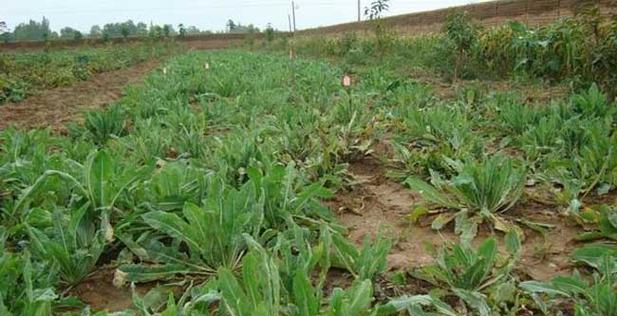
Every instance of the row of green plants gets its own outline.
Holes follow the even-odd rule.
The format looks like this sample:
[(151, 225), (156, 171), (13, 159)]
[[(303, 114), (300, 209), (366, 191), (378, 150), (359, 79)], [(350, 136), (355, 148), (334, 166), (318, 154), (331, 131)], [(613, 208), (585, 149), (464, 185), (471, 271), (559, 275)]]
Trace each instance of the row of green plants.
[(0, 52), (0, 104), (8, 102), (17, 102), (46, 89), (70, 85), (75, 82), (88, 80), (93, 74), (125, 68), (145, 61), (162, 57), (178, 51), (178, 45), (162, 42), (153, 42), (141, 44), (109, 44), (103, 47), (93, 48), (60, 49), (44, 50), (34, 52), (14, 51)]
[[(133, 293), (133, 308), (124, 315), (466, 315), (516, 315), (526, 312), (553, 314), (560, 310), (576, 311), (579, 315), (615, 315), (617, 251), (608, 241), (615, 240), (615, 208), (610, 206), (594, 208), (585, 199), (614, 192), (616, 168), (613, 157), (615, 106), (595, 87), (547, 107), (530, 107), (515, 95), (484, 95), (467, 91), (453, 102), (435, 99), (431, 89), (378, 66), (369, 70), (349, 91), (340, 86), (341, 69), (319, 61), (236, 51), (191, 53), (175, 58), (149, 75), (142, 87), (128, 88), (125, 97), (113, 106), (86, 114), (84, 122), (71, 125), (67, 136), (50, 135), (46, 130), (4, 130), (0, 139), (0, 248), (0, 311), (6, 314), (96, 313), (72, 296), (71, 289), (109, 262), (116, 268), (114, 285), (155, 282), (163, 284), (144, 296)], [(412, 218), (432, 214), (434, 229), (456, 229), (462, 240), (436, 251), (434, 265), (410, 268), (411, 274), (385, 275), (392, 241), (379, 237), (358, 246), (345, 239), (346, 229), (337, 224), (334, 214), (323, 203), (338, 190), (354, 183), (345, 164), (364, 158), (379, 140), (391, 144), (393, 154), (385, 159), (391, 176), (424, 195), (427, 205), (413, 211)], [(579, 239), (606, 242), (586, 245), (571, 255), (580, 272), (548, 282), (530, 280), (516, 271), (521, 256), (522, 226), (507, 214), (525, 197), (524, 186), (549, 187), (550, 200), (589, 228)], [(383, 294), (382, 282), (404, 285), (408, 276), (429, 283), (430, 289)], [(485, 221), (502, 232), (499, 237), (478, 241), (475, 235)], [(332, 289), (330, 275), (335, 269), (347, 272), (350, 285)]]
[[(135, 297), (135, 306), (141, 314), (156, 313), (160, 306), (188, 308), (184, 302), (195, 292), (202, 298), (190, 299), (196, 314), (274, 315), (283, 312), (306, 315), (325, 312), (320, 302), (330, 298), (332, 315), (346, 315), (371, 310), (373, 277), (385, 269), (385, 257), (391, 244), (383, 239), (359, 249), (344, 238), (344, 229), (333, 222), (333, 215), (322, 203), (343, 180), (343, 157), (351, 154), (353, 121), (346, 100), (337, 100), (336, 111), (331, 111), (331, 102), (339, 95), (338, 70), (322, 63), (302, 61), (290, 65), (281, 57), (226, 52), (215, 54), (188, 54), (155, 71), (141, 88), (128, 89), (125, 99), (107, 109), (87, 114), (83, 123), (69, 126), (69, 136), (54, 136), (45, 131), (23, 132), (11, 129), (2, 132), (1, 171), (3, 256), (1, 261), (3, 284), (24, 284), (1, 289), (2, 313), (43, 315), (83, 307), (70, 295), (71, 289), (97, 270), (101, 263), (112, 261), (117, 267), (115, 284), (121, 285), (136, 282), (194, 280), (196, 286), (184, 285), (187, 295), (181, 302), (153, 306)], [(330, 267), (346, 268), (357, 280), (352, 288), (322, 294)], [(320, 275), (318, 284), (312, 279), (313, 272)]]
[(578, 216), (585, 206), (614, 191), (617, 184), (617, 166), (613, 149), (616, 144), (615, 123), (616, 115), (614, 102), (610, 102), (596, 85), (588, 90), (547, 106), (534, 106), (523, 103), (520, 96), (504, 94), (488, 96), (480, 103), (471, 103), (462, 97), (459, 101), (446, 103), (432, 99), (421, 101), (425, 106), (396, 106), (389, 109), (387, 115), (392, 117), (391, 126), (396, 133), (391, 140), (393, 153), (390, 159), (390, 176), (423, 193), (426, 199), (447, 209), (461, 210), (455, 215), (437, 217), (440, 227), (460, 216), (489, 220), (502, 230), (508, 230), (498, 215), (511, 209), (522, 197), (526, 187), (536, 189), (536, 194), (526, 197)]
[(567, 81), (580, 88), (586, 88), (594, 82), (613, 97), (617, 96), (615, 74), (617, 55), (617, 20), (604, 14), (597, 7), (587, 6), (579, 10), (574, 17), (562, 18), (546, 26), (533, 27), (514, 21), (500, 26), (484, 28), (466, 12), (453, 12), (444, 23), (441, 32), (407, 38), (398, 35), (381, 20), (372, 21), (371, 31), (361, 36), (353, 32), (325, 39), (320, 36), (302, 36), (290, 41), (279, 41), (269, 46), (279, 49), (286, 45), (302, 53), (314, 56), (330, 56), (340, 58), (351, 67), (379, 62), (391, 64), (404, 70), (421, 68), (427, 69), (448, 79), (488, 79), (517, 77), (534, 78), (550, 81)]

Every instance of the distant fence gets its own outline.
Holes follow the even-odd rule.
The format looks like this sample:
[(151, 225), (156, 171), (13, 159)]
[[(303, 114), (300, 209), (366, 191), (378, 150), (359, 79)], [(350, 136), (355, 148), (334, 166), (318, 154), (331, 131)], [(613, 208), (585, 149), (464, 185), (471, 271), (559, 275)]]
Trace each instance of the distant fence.
[[(584, 1), (576, 0), (501, 0), (448, 8), (430, 11), (399, 15), (381, 19), (385, 24), (405, 33), (413, 34), (434, 32), (439, 31), (446, 18), (454, 9), (467, 11), (484, 26), (493, 26), (500, 25), (509, 20), (517, 20), (532, 26), (540, 26), (548, 24), (560, 18), (573, 16)], [(337, 33), (351, 31), (366, 31), (370, 29), (370, 23), (364, 22), (355, 22), (304, 30), (299, 32), (300, 34), (313, 35), (328, 33)], [(607, 16), (617, 13), (617, 0), (598, 0), (594, 1), (586, 1), (598, 5), (601, 14)]]

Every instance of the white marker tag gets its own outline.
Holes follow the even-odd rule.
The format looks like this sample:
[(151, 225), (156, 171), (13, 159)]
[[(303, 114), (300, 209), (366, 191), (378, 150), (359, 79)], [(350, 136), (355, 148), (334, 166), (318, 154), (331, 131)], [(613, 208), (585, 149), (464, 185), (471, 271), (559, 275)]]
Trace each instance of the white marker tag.
[(352, 80), (350, 76), (346, 74), (346, 75), (343, 76), (342, 81), (342, 85), (345, 87), (350, 87), (352, 83)]
[(167, 75), (165, 74), (167, 74), (167, 69), (165, 66), (163, 69), (163, 74)]
[(206, 62), (204, 66), (207, 71), (208, 69), (209, 71), (210, 67), (209, 63)]

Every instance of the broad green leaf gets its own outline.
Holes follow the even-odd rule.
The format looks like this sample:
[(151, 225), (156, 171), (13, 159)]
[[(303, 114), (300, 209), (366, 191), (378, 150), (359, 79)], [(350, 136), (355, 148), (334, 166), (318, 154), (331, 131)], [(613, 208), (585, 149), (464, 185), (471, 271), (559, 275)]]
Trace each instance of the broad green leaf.
[(417, 178), (410, 177), (405, 180), (405, 184), (409, 186), (411, 189), (416, 191), (422, 195), (426, 199), (430, 202), (450, 208), (456, 208), (457, 204), (451, 200), (448, 196), (442, 193), (429, 184)]
[(294, 304), (298, 309), (298, 316), (317, 316), (319, 313), (320, 304), (319, 295), (320, 293), (315, 290), (311, 284), (309, 277), (304, 271), (297, 270), (293, 278), (293, 291), (292, 295)]
[(144, 221), (153, 228), (171, 236), (172, 237), (185, 241), (191, 248), (196, 249), (203, 252), (204, 250), (201, 245), (206, 240), (200, 240), (194, 230), (200, 227), (194, 227), (187, 223), (177, 215), (172, 213), (168, 213), (161, 211), (153, 211), (143, 215)]
[(343, 309), (343, 310), (347, 312), (343, 315), (361, 315), (366, 314), (370, 307), (372, 300), (372, 284), (370, 280), (365, 280), (353, 286), (349, 291), (349, 299), (350, 299)]
[(528, 281), (522, 282), (519, 286), (525, 291), (532, 293), (543, 293), (551, 295), (560, 295), (565, 297), (569, 297), (569, 293), (562, 290), (558, 289), (554, 286), (550, 284), (537, 281)]
[(251, 301), (246, 295), (242, 289), (240, 284), (237, 279), (233, 276), (232, 272), (225, 268), (221, 268), (218, 273), (219, 285), (224, 304), (224, 308), (232, 315), (243, 316), (250, 316), (255, 306), (250, 305)]
[(111, 188), (111, 181), (113, 174), (112, 160), (105, 150), (94, 151), (87, 159), (87, 162), (85, 166), (86, 178), (86, 184), (95, 208), (106, 208), (110, 207), (113, 192), (110, 192)]
[(486, 301), (486, 297), (482, 294), (478, 292), (461, 289), (453, 289), (453, 292), (464, 301), (468, 305), (472, 308), (477, 311), (480, 316), (488, 316), (491, 314), (491, 310)]
[[(384, 305), (379, 307), (377, 315), (383, 316), (388, 315), (394, 315), (406, 310), (413, 310), (417, 313), (423, 312), (421, 306), (432, 306), (438, 311), (437, 315), (450, 316), (456, 316), (458, 315), (454, 309), (442, 301), (429, 295), (416, 295), (414, 296), (404, 296), (390, 300)], [(412, 308), (417, 307), (416, 310)], [(426, 315), (431, 315), (427, 313)]]
[(519, 233), (515, 230), (510, 230), (505, 236), (504, 240), (505, 242), (506, 250), (511, 254), (515, 255), (519, 253), (521, 248), (521, 244), (520, 237)]
[(580, 261), (585, 263), (597, 269), (600, 267), (602, 262), (606, 256), (613, 257), (617, 257), (617, 246), (609, 244), (589, 244), (584, 246), (573, 251), (572, 256), (576, 261)]

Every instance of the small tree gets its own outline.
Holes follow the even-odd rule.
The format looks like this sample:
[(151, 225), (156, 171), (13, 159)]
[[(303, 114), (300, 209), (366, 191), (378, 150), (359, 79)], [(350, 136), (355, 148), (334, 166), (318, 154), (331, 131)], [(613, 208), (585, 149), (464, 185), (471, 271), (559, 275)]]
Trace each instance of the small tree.
[(371, 3), (369, 7), (365, 7), (364, 12), (365, 16), (366, 16), (371, 20), (380, 18), (382, 13), (388, 11), (389, 9), (389, 0), (376, 0)]
[(179, 37), (185, 37), (187, 33), (187, 31), (184, 25), (185, 24), (180, 23), (178, 26), (179, 33)]
[(229, 19), (226, 25), (227, 28), (229, 33), (233, 33), (231, 32), (235, 31), (236, 27), (237, 27), (235, 22), (233, 20)]
[(12, 36), (12, 34), (8, 28), (6, 22), (2, 21), (0, 21), (0, 40), (6, 43), (7, 43), (11, 40)]
[(163, 33), (163, 32), (162, 28), (158, 25), (151, 25), (149, 32), (149, 34), (150, 38), (155, 39), (157, 39), (161, 37)]
[(120, 31), (123, 38), (126, 39), (127, 39), (130, 33), (130, 29), (129, 29), (128, 25), (124, 24), (122, 24)]
[(164, 37), (169, 37), (175, 33), (175, 31), (172, 25), (168, 24), (165, 24), (162, 29)]
[(274, 39), (275, 35), (275, 31), (271, 24), (269, 23), (268, 22), (266, 29), (265, 27), (264, 35), (267, 42), (272, 42)]
[(93, 25), (90, 30), (89, 35), (91, 37), (95, 38), (101, 36), (101, 27), (98, 25)]
[(463, 63), (466, 58), (469, 51), (477, 41), (479, 30), (478, 26), (467, 12), (458, 11), (449, 15), (443, 27), (443, 31), (456, 47), (456, 58), (454, 68), (454, 80), (457, 80)]
[(200, 32), (200, 30), (195, 26), (190, 26), (186, 28), (186, 34), (188, 35), (199, 34)]
[(369, 20), (373, 21), (373, 31), (375, 35), (376, 40), (376, 44), (379, 49), (379, 53), (383, 53), (390, 48), (393, 42), (393, 38), (392, 33), (387, 26), (381, 19), (383, 13), (389, 10), (389, 0), (376, 0), (371, 3), (369, 7), (365, 7), (365, 15)]
[(60, 38), (63, 39), (70, 39), (77, 40), (81, 39), (82, 35), (80, 31), (77, 30), (70, 27), (65, 27), (60, 30)]

